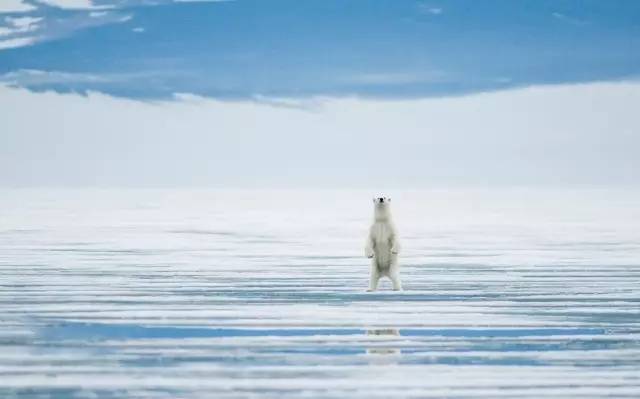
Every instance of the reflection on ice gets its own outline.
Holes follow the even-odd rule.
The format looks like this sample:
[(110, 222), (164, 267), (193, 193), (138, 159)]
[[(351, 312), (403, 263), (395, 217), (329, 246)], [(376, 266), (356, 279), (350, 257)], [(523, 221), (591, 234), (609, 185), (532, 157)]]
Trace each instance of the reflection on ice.
[(378, 364), (395, 364), (394, 357), (400, 355), (401, 355), (401, 350), (393, 345), (395, 340), (400, 336), (399, 330), (394, 328), (379, 328), (377, 329), (367, 329), (366, 332), (367, 338), (375, 337), (376, 339), (368, 341), (370, 346), (367, 347), (366, 352), (369, 355), (378, 355), (370, 360)]

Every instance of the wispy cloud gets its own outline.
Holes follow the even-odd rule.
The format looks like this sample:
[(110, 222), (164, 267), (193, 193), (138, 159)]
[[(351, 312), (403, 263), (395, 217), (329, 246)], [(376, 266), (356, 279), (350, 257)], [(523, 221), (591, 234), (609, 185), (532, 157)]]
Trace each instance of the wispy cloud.
[(38, 23), (44, 18), (38, 17), (4, 17), (4, 26), (0, 26), (0, 36), (13, 36), (24, 33), (35, 31), (38, 27)]
[(587, 25), (588, 21), (568, 16), (562, 13), (556, 12), (552, 12), (552, 17), (558, 20), (569, 23), (575, 25)]
[(110, 82), (114, 80), (114, 76), (103, 76), (92, 74), (74, 73), (55, 71), (29, 70), (24, 69), (18, 71), (10, 72), (0, 76), (0, 82), (10, 85), (23, 86), (32, 86), (55, 83), (85, 83)]
[[(126, 10), (137, 7), (150, 7), (164, 4), (183, 3), (198, 1), (205, 2), (221, 2), (234, 0), (0, 0), (0, 15), (4, 13), (14, 14), (28, 12), (31, 19), (18, 20), (19, 27), (10, 21), (17, 19), (5, 18), (4, 24), (0, 18), (0, 35), (2, 39), (0, 50), (32, 45), (42, 41), (57, 39), (67, 36), (76, 31), (100, 25), (129, 22), (134, 15)], [(139, 33), (143, 31), (140, 27), (132, 29), (133, 32)]]
[(442, 14), (444, 10), (442, 7), (427, 3), (419, 3), (418, 7), (419, 11), (423, 14), (438, 15)]
[[(0, 49), (7, 49), (28, 46), (44, 41), (62, 38), (79, 30), (109, 24), (129, 22), (134, 17), (122, 11), (106, 11), (64, 10), (54, 18), (50, 18), (45, 9), (29, 13), (36, 16), (8, 16), (0, 20), (0, 37), (2, 41)], [(82, 5), (78, 2), (77, 6)]]
[(98, 18), (106, 16), (109, 13), (106, 11), (93, 11), (89, 13), (89, 16), (94, 18)]
[(79, 10), (96, 9), (105, 9), (112, 8), (115, 6), (109, 5), (98, 5), (94, 4), (91, 0), (38, 0), (39, 2), (47, 5), (56, 7), (64, 9)]
[(31, 11), (37, 9), (33, 5), (28, 3), (23, 0), (2, 0), (0, 3), (0, 13), (15, 13)]
[(206, 2), (223, 2), (236, 1), (234, 0), (172, 0), (176, 3), (187, 3)]
[(40, 17), (30, 17), (27, 16), (23, 17), (10, 17), (4, 18), (9, 22), (17, 28), (24, 30), (32, 30), (36, 25), (39, 22), (44, 18)]
[(38, 17), (31, 17), (25, 16), (23, 17), (5, 17), (3, 21), (4, 26), (0, 26), (0, 49), (8, 49), (21, 47), (30, 45), (36, 42), (38, 38), (33, 33), (38, 30), (40, 21), (44, 18)]
[(10, 86), (23, 87), (36, 87), (41, 85), (73, 83), (93, 83), (97, 84), (108, 83), (124, 83), (145, 77), (152, 77), (157, 76), (158, 72), (107, 73), (103, 74), (75, 72), (50, 71), (31, 69), (22, 69), (0, 75), (0, 83)]
[(21, 38), (16, 38), (4, 40), (0, 40), (0, 49), (8, 49), (21, 47), (31, 45), (36, 42), (37, 38), (33, 37), (23, 37)]

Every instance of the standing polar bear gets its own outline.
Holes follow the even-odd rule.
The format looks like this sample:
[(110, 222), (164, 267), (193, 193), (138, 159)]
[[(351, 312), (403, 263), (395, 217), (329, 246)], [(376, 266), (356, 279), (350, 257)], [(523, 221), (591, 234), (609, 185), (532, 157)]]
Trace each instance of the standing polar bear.
[(391, 279), (394, 290), (402, 290), (402, 286), (399, 274), (399, 267), (397, 261), (400, 246), (390, 212), (390, 199), (385, 197), (373, 198), (374, 206), (374, 221), (370, 229), (366, 245), (365, 252), (366, 256), (372, 259), (371, 263), (370, 280), (368, 291), (376, 291), (380, 277), (386, 276)]

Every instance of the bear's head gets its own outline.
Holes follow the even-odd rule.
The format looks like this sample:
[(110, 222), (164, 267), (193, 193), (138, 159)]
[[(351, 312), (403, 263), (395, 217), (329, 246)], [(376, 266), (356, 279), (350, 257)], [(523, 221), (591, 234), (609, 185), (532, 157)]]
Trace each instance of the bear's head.
[(391, 199), (387, 197), (377, 197), (373, 198), (374, 208), (374, 214), (376, 219), (378, 220), (389, 219), (390, 215), (389, 207)]

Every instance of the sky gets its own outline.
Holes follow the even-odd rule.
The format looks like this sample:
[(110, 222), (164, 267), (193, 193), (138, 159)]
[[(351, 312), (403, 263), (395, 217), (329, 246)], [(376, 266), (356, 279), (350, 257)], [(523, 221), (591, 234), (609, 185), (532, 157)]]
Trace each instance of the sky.
[(0, 186), (252, 186), (424, 187), (458, 185), (640, 185), (640, 164), (635, 149), (640, 147), (640, 119), (635, 111), (640, 98), (640, 1), (512, 0), (410, 0), (0, 0)]

